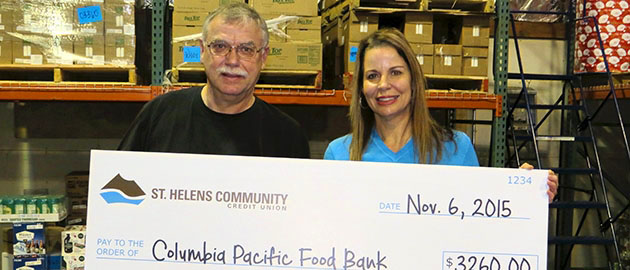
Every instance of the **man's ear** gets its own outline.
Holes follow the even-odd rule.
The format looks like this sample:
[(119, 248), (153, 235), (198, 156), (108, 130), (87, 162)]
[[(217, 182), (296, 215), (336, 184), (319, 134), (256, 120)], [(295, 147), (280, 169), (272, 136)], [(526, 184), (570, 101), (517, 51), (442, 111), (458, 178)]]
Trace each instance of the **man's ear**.
[(261, 69), (265, 67), (266, 61), (269, 51), (269, 48), (268, 46), (264, 48), (261, 52), (261, 57), (262, 65)]
[(199, 41), (199, 45), (201, 49), (201, 50), (202, 55), (207, 48), (204, 46), (204, 43), (202, 39), (197, 40)]

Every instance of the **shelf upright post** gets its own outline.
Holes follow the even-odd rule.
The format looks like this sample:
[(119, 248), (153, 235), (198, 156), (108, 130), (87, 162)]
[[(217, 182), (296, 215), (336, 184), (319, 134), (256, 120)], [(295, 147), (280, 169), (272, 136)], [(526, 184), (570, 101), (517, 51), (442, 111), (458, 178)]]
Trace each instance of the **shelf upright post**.
[(502, 96), (502, 111), (504, 112), (501, 117), (493, 117), (491, 160), (491, 166), (496, 167), (505, 167), (506, 153), (507, 110), (507, 92), (508, 70), (509, 14), (509, 0), (496, 0), (496, 22), (494, 44), (494, 62), (493, 66), (494, 80), (494, 94), (498, 96)]
[(161, 86), (163, 81), (164, 67), (164, 17), (166, 4), (165, 3), (166, 0), (153, 0), (152, 19), (152, 76), (151, 74), (152, 80), (151, 82), (152, 86)]

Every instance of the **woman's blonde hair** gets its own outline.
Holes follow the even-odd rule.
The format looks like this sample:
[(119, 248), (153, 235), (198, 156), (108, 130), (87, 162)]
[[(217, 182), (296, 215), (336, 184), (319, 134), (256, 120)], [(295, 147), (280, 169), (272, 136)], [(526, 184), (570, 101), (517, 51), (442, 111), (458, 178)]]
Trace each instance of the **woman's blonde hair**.
[(454, 139), (451, 129), (445, 129), (438, 125), (430, 115), (425, 96), (426, 81), (420, 66), (411, 47), (401, 32), (395, 29), (381, 29), (362, 40), (359, 45), (355, 70), (351, 87), (352, 95), (349, 115), (351, 123), (352, 140), (350, 146), (350, 160), (361, 160), (375, 123), (374, 113), (368, 105), (363, 92), (364, 68), (364, 59), (366, 51), (370, 49), (387, 46), (394, 48), (405, 61), (411, 74), (411, 80), (410, 84), (411, 94), (409, 109), (410, 113), (411, 133), (415, 151), (419, 163), (436, 163), (442, 158), (442, 148), (445, 141)]

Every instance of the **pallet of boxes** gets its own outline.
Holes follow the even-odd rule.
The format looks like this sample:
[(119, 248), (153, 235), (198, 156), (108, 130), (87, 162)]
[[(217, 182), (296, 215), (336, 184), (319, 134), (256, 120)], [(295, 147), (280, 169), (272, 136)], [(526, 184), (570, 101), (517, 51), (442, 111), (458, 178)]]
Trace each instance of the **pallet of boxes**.
[(131, 0), (75, 0), (71, 1), (23, 0), (3, 0), (0, 6), (0, 63), (1, 67), (0, 80), (12, 80), (63, 83), (89, 82), (102, 81), (107, 78), (117, 78), (113, 82), (135, 84), (135, 2)]
[[(249, 0), (248, 4), (258, 12), (268, 22), (268, 27), (275, 30), (270, 31), (268, 56), (256, 87), (276, 87), (280, 84), (302, 87), (307, 80), (306, 87), (313, 88), (320, 88), (318, 81), (322, 68), (321, 17), (317, 16), (317, 0), (291, 1)], [(172, 55), (172, 83), (176, 86), (188, 86), (204, 84), (206, 79), (201, 59), (201, 50), (199, 42), (204, 21), (207, 15), (217, 7), (233, 2), (244, 2), (237, 0), (197, 0), (193, 1), (175, 0), (173, 16)], [(292, 16), (288, 19), (282, 19), (281, 16)]]
[[(421, 10), (428, 7), (421, 1), (416, 1), (417, 9), (378, 8), (373, 5), (383, 6), (387, 3), (376, 1), (366, 1), (348, 0), (331, 4), (325, 13), (324, 32), (323, 36), (325, 47), (325, 78), (338, 81), (343, 78), (342, 86), (349, 87), (350, 79), (355, 70), (359, 41), (381, 28), (396, 28), (402, 32), (414, 51), (424, 73), (427, 77), (430, 89), (487, 90), (489, 31), (490, 14), (482, 12), (443, 10)], [(343, 66), (334, 63), (335, 59), (343, 59)], [(340, 84), (336, 83), (333, 88)]]
[[(267, 84), (271, 87), (290, 84), (300, 88), (321, 89), (322, 53), (321, 26), (321, 16), (318, 16), (318, 9), (317, 0), (286, 1), (268, 0), (250, 0), (249, 4), (268, 22), (268, 26), (276, 30), (270, 32), (269, 53), (259, 81), (259, 86)], [(289, 16), (294, 19), (276, 24), (272, 23), (285, 16)], [(265, 79), (270, 80), (265, 83)]]

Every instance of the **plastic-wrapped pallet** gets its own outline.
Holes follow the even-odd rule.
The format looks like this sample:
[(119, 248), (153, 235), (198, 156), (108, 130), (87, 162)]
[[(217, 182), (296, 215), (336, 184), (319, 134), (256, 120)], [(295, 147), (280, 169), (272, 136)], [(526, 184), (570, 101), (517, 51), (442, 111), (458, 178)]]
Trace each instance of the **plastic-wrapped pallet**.
[[(135, 59), (135, 0), (4, 0), (0, 10), (4, 32), (0, 30), (0, 39), (11, 40), (11, 63), (36, 65), (43, 64), (53, 64), (68, 65), (77, 64), (100, 65), (134, 65)], [(6, 58), (0, 55), (0, 64)], [(0, 45), (4, 45), (6, 41), (0, 41)]]

